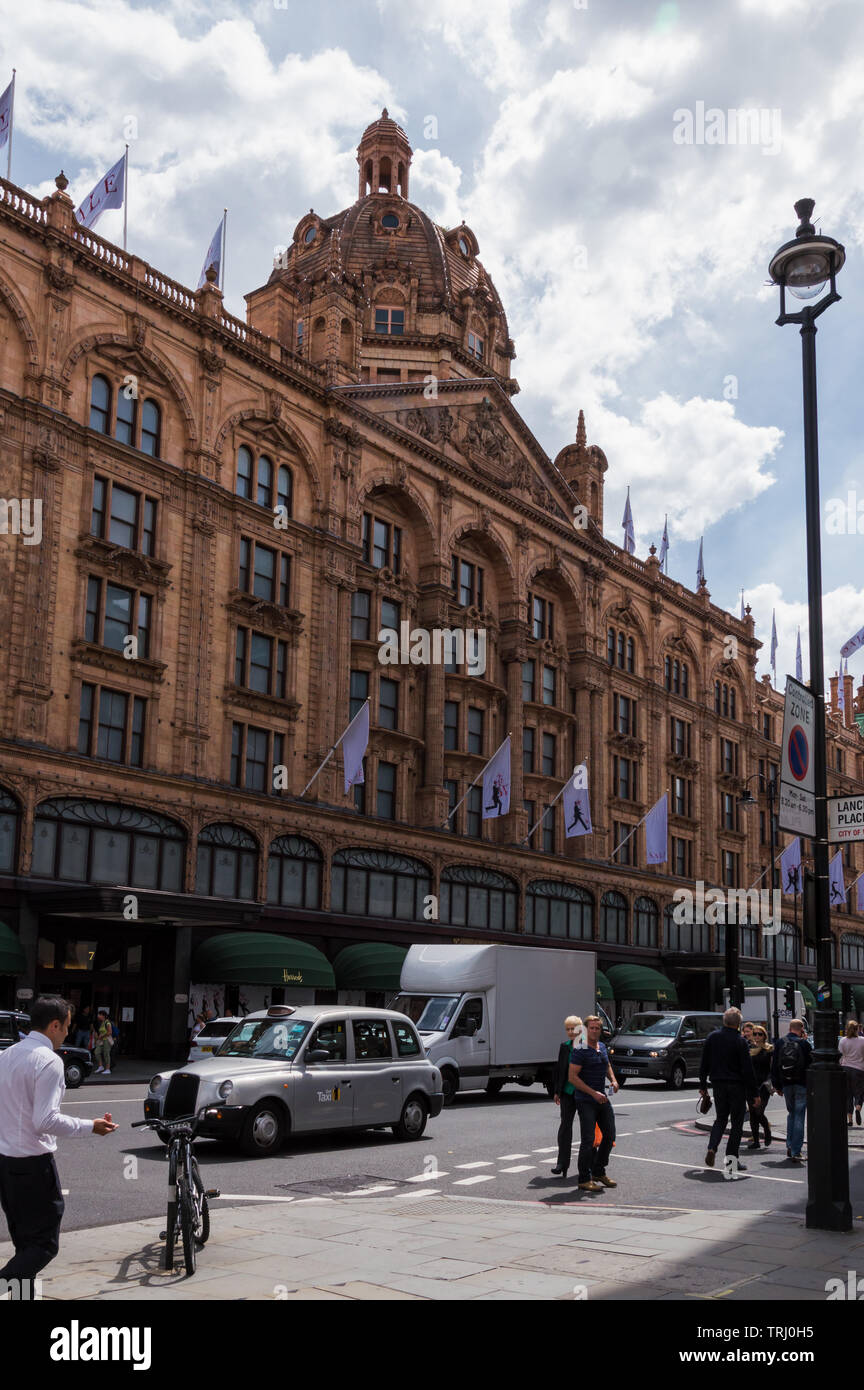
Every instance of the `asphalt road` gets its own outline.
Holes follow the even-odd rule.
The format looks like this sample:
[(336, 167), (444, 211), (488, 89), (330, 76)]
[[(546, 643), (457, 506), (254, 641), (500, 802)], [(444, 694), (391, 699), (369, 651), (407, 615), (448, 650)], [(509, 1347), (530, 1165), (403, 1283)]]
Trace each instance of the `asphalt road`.
[[(587, 1202), (618, 1207), (697, 1208), (802, 1211), (806, 1196), (806, 1171), (785, 1161), (785, 1106), (774, 1097), (767, 1110), (777, 1138), (769, 1149), (740, 1155), (748, 1170), (733, 1184), (703, 1166), (707, 1135), (694, 1129), (697, 1095), (695, 1085), (675, 1094), (653, 1084), (629, 1082), (614, 1100), (618, 1139), (608, 1171), (619, 1187), (594, 1196), (577, 1191), (575, 1164), (567, 1181), (550, 1175), (555, 1160), (558, 1110), (540, 1087), (508, 1087), (494, 1100), (478, 1092), (461, 1096), (429, 1124), (421, 1141), (401, 1143), (387, 1130), (292, 1138), (278, 1157), (249, 1160), (209, 1140), (195, 1145), (205, 1182), (225, 1194), (213, 1209), (247, 1200), (298, 1200), (380, 1189), (394, 1195), (426, 1190), (509, 1200), (535, 1200), (565, 1205)], [(67, 1093), (64, 1110), (78, 1116), (98, 1116), (108, 1109), (121, 1127), (108, 1137), (85, 1136), (61, 1143), (58, 1164), (66, 1199), (65, 1229), (91, 1227), (158, 1215), (165, 1209), (167, 1188), (166, 1150), (150, 1131), (131, 1131), (130, 1122), (143, 1117), (144, 1085), (91, 1086)], [(850, 1152), (853, 1211), (864, 1218), (864, 1131), (855, 1131), (863, 1146)]]

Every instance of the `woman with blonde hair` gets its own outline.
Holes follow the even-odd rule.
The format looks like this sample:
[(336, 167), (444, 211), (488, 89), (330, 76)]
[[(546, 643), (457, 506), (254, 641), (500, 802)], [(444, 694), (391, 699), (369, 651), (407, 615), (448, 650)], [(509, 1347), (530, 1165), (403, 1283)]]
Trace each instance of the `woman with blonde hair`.
[(771, 1092), (769, 1082), (773, 1049), (768, 1042), (767, 1030), (759, 1024), (753, 1024), (751, 1032), (749, 1051), (759, 1089), (760, 1105), (748, 1104), (749, 1116), (752, 1138), (747, 1147), (751, 1150), (758, 1150), (760, 1146), (759, 1132), (761, 1126), (764, 1131), (764, 1145), (767, 1149), (773, 1137), (765, 1111)]
[(576, 1108), (574, 1089), (568, 1081), (571, 1050), (581, 1044), (583, 1029), (582, 1018), (572, 1014), (563, 1021), (568, 1040), (561, 1044), (554, 1076), (554, 1101), (560, 1108), (560, 1120), (557, 1138), (558, 1154), (556, 1164), (552, 1171), (553, 1175), (566, 1177), (570, 1165), (572, 1150), (572, 1131)]
[(845, 1074), (847, 1090), (847, 1126), (852, 1127), (852, 1114), (854, 1105), (856, 1123), (860, 1126), (862, 1122), (861, 1114), (862, 1100), (864, 1096), (864, 1040), (861, 1036), (858, 1021), (851, 1018), (847, 1023), (844, 1037), (840, 1040), (841, 1066)]

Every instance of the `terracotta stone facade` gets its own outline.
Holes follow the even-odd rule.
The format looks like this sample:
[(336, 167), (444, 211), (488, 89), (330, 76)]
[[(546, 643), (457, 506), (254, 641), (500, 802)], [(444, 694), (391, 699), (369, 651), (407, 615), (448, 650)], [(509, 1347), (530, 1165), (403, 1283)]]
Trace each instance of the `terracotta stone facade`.
[[(468, 226), (443, 229), (407, 199), (411, 152), (405, 133), (385, 113), (361, 137), (358, 201), (336, 216), (305, 215), (264, 285), (248, 294), (246, 324), (226, 313), (215, 283), (193, 292), (76, 224), (64, 177), (42, 203), (0, 179), (0, 490), (8, 519), (0, 539), (2, 702), (0, 804), (8, 845), (0, 883), (0, 915), (25, 952), (26, 967), (0, 977), (0, 992), (97, 982), (113, 1008), (135, 1008), (127, 1032), (137, 1050), (182, 1049), (194, 948), (215, 931), (270, 931), (315, 944), (330, 960), (349, 942), (498, 939), (597, 951), (600, 968), (639, 961), (672, 978), (688, 1007), (713, 1007), (722, 986), (722, 951), (715, 927), (699, 943), (671, 937), (665, 911), (679, 885), (755, 883), (769, 859), (758, 816), (734, 808), (761, 765), (778, 764), (783, 697), (757, 678), (754, 627), (661, 573), (657, 555), (637, 561), (604, 533), (603, 494), (608, 462), (580, 419), (576, 440), (551, 460), (515, 409), (514, 348), (503, 307)], [(475, 675), (437, 663), (382, 665), (377, 634), (393, 620), (413, 628), (485, 632), (485, 670)], [(376, 912), (376, 884), (362, 912), (341, 852), (358, 851), (368, 881), (411, 860), (443, 914)], [(864, 788), (864, 746), (852, 716), (864, 702), (848, 677), (843, 722), (833, 681), (829, 741), (832, 791)], [(363, 807), (344, 791), (339, 753), (300, 795), (348, 723), (353, 674), (355, 698), (372, 700)], [(478, 823), (475, 794), (440, 828), (506, 734), (512, 733), (511, 815)], [(560, 801), (527, 846), (528, 830), (578, 762), (588, 762), (594, 835), (566, 840)], [(646, 868), (643, 827), (613, 861), (617, 844), (665, 791), (670, 793), (670, 862)], [(864, 930), (864, 914), (836, 912), (837, 979), (864, 985), (864, 955), (841, 956), (840, 936)], [(283, 855), (306, 885), (299, 903), (277, 888), (269, 849), (281, 837), (294, 837)], [(124, 877), (112, 876), (113, 832), (138, 836)], [(529, 884), (576, 907), (534, 913)], [(14, 522), (41, 502), (41, 539)], [(72, 848), (76, 815), (90, 847), (82, 860)], [(848, 853), (847, 884), (864, 866), (861, 849)], [(475, 905), (460, 917), (458, 881)], [(156, 877), (143, 864), (148, 845), (160, 862)]]

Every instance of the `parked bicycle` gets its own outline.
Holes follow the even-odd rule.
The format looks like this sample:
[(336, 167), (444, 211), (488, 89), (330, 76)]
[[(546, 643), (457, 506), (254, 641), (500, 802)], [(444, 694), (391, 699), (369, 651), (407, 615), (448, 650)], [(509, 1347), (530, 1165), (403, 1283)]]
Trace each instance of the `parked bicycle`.
[(168, 1144), (169, 1173), (169, 1194), (166, 1229), (159, 1237), (165, 1241), (163, 1268), (170, 1273), (174, 1268), (174, 1254), (178, 1222), (180, 1228), (186, 1276), (195, 1274), (197, 1248), (205, 1245), (210, 1233), (209, 1200), (220, 1197), (217, 1189), (205, 1190), (192, 1144), (197, 1132), (197, 1120), (194, 1115), (171, 1120), (162, 1118), (133, 1122), (131, 1127), (144, 1127), (159, 1130), (159, 1137)]

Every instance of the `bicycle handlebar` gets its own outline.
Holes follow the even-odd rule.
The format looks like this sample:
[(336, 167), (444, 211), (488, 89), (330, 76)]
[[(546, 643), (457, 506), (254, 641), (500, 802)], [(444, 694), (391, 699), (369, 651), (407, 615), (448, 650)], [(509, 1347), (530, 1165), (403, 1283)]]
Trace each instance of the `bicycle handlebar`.
[(131, 1123), (129, 1127), (146, 1127), (166, 1129), (193, 1129), (197, 1127), (197, 1117), (193, 1115), (186, 1117), (176, 1117), (172, 1119), (154, 1118)]

